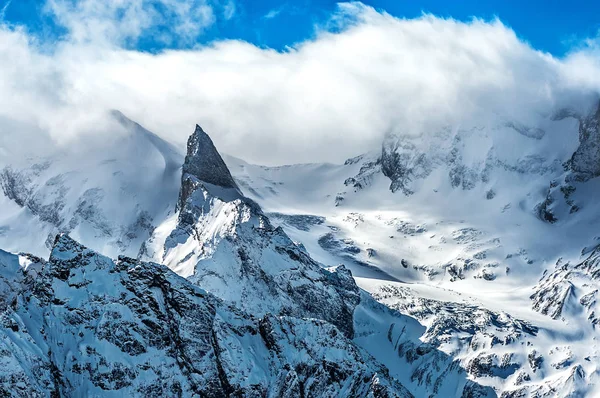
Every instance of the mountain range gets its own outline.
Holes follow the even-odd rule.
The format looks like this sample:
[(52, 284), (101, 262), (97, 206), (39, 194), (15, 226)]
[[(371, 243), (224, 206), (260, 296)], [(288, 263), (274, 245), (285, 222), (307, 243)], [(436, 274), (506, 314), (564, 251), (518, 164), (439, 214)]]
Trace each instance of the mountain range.
[(306, 164), (271, 167), (255, 165), (219, 153), (208, 134), (198, 125), (190, 136), (185, 153), (115, 110), (110, 116), (125, 132), (107, 147), (89, 147), (69, 156), (56, 152), (25, 159), (0, 161), (0, 363), (0, 391), (3, 396), (32, 397), (120, 396), (419, 397), (578, 397), (598, 394), (597, 304), (600, 250), (597, 231), (600, 164), (600, 105), (587, 109), (563, 109), (539, 116), (531, 126), (499, 117), (485, 124), (461, 125), (416, 134), (388, 133), (380, 150), (349, 159), (343, 164)]

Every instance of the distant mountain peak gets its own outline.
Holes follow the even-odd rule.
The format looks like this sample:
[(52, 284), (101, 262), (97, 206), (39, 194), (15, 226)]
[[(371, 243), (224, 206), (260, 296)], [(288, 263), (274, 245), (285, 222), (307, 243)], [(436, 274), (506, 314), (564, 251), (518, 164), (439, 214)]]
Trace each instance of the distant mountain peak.
[(226, 188), (238, 188), (230, 172), (208, 134), (197, 124), (194, 133), (189, 137), (187, 145), (187, 153), (183, 169), (184, 173), (191, 174), (201, 181), (218, 186)]
[(195, 130), (189, 138), (187, 144), (187, 154), (183, 165), (182, 178), (182, 185), (177, 209), (181, 209), (191, 195), (195, 190), (198, 183), (204, 183), (223, 188), (236, 190), (239, 194), (239, 189), (229, 170), (208, 134), (197, 124)]

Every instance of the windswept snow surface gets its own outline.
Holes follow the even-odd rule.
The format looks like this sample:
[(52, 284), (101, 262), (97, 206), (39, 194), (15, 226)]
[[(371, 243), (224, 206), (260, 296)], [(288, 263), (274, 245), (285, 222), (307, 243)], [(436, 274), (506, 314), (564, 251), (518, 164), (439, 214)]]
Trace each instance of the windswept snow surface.
[[(153, 228), (174, 212), (178, 194), (183, 156), (175, 147), (115, 111), (113, 115), (116, 139), (108, 140), (105, 144), (83, 145), (81, 150), (70, 152), (63, 150), (25, 159), (0, 158), (0, 216), (0, 247), (13, 252), (25, 251), (47, 257), (57, 233), (69, 233), (72, 237), (109, 256), (124, 254), (135, 257), (140, 246), (152, 233)], [(110, 138), (112, 132), (106, 132), (106, 136)]]
[(16, 276), (10, 280), (16, 291), (3, 308), (3, 322), (0, 326), (0, 359), (5, 365), (0, 372), (0, 388), (12, 395), (103, 395), (260, 396), (350, 396), (401, 397), (436, 395), (494, 397), (493, 390), (467, 379), (467, 374), (450, 356), (419, 339), (425, 330), (417, 321), (381, 304), (359, 289), (349, 271), (343, 266), (328, 269), (311, 258), (300, 244), (294, 243), (280, 227), (274, 227), (258, 205), (241, 194), (224, 164), (214, 168), (212, 163), (194, 163), (198, 157), (222, 160), (209, 138), (199, 127), (188, 142), (188, 153), (183, 166), (177, 211), (163, 220), (141, 246), (138, 257), (161, 262), (188, 279), (178, 277), (164, 266), (123, 257), (115, 261), (77, 243), (65, 234), (57, 234), (48, 263), (44, 263), (37, 277), (20, 267), (12, 254), (4, 264)]

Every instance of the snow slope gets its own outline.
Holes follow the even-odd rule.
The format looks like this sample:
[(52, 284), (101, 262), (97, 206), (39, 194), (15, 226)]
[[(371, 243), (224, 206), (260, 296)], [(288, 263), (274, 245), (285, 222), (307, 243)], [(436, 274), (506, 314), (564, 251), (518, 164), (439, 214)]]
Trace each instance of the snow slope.
[[(198, 126), (188, 142), (188, 151), (181, 173), (176, 205), (170, 199), (161, 203), (163, 192), (155, 196), (154, 208), (167, 208), (160, 223), (147, 230), (150, 237), (137, 247), (134, 238), (118, 250), (161, 262), (188, 279), (182, 279), (163, 266), (122, 257), (115, 261), (77, 243), (65, 234), (58, 234), (49, 259), (35, 277), (26, 269), (15, 267), (19, 262), (14, 255), (6, 261), (10, 304), (3, 308), (2, 355), (4, 373), (0, 373), (4, 390), (15, 396), (41, 395), (88, 396), (134, 395), (225, 396), (230, 394), (284, 396), (495, 396), (494, 391), (467, 379), (466, 374), (448, 355), (419, 339), (425, 330), (418, 322), (376, 302), (370, 295), (358, 288), (350, 272), (342, 266), (329, 269), (312, 259), (301, 245), (293, 242), (281, 228), (274, 227), (258, 205), (241, 193), (209, 137)], [(79, 224), (71, 232), (111, 253), (116, 233), (101, 235), (92, 215), (83, 224), (94, 234), (82, 234)], [(140, 203), (122, 197), (106, 184), (106, 204), (137, 209)], [(50, 224), (59, 230), (62, 218), (54, 225), (30, 208), (30, 195), (19, 206), (33, 222)], [(4, 179), (5, 195), (18, 205), (21, 185)], [(150, 175), (171, 181), (169, 161)], [(19, 235), (12, 235), (14, 244), (28, 245)], [(141, 130), (145, 139), (156, 149), (155, 139)], [(78, 180), (69, 180), (68, 190), (77, 189)], [(107, 170), (96, 170), (96, 183)], [(115, 217), (114, 231), (123, 231)]]
[(358, 285), (389, 306), (416, 317), (428, 328), (422, 339), (457, 359), (475, 381), (490, 386), (503, 396), (593, 396), (597, 391), (598, 356), (597, 335), (597, 223), (600, 218), (600, 207), (596, 200), (600, 191), (595, 165), (600, 164), (598, 148), (600, 114), (597, 106), (590, 111), (561, 111), (540, 119), (536, 125), (526, 126), (500, 119), (483, 126), (453, 126), (442, 131), (415, 136), (389, 135), (379, 151), (350, 159), (344, 165), (310, 164), (273, 167), (254, 166), (230, 157), (225, 159), (244, 193), (262, 205), (275, 224), (283, 227), (293, 240), (301, 242), (313, 258), (327, 264), (342, 263), (355, 274)]
[[(368, 294), (359, 290), (347, 269), (343, 267), (328, 269), (313, 260), (302, 246), (293, 242), (282, 229), (273, 227), (269, 219), (255, 202), (243, 196), (208, 136), (198, 126), (188, 142), (188, 152), (183, 168), (180, 199), (177, 213), (157, 228), (142, 250), (142, 258), (163, 263), (198, 286), (248, 312), (260, 316), (271, 313), (275, 315), (322, 319), (334, 325), (346, 336), (387, 367), (391, 375), (416, 396), (439, 394), (450, 396), (476, 394), (481, 397), (494, 395), (492, 391), (466, 380), (464, 371), (453, 363), (452, 358), (419, 340), (423, 332), (422, 327), (415, 321), (376, 303)], [(197, 157), (215, 160), (208, 163), (197, 162)], [(402, 356), (398, 351), (402, 346)]]
[(81, 151), (62, 153), (50, 152), (46, 156), (19, 160), (10, 164), (1, 164), (12, 158), (0, 158), (0, 186), (4, 195), (0, 195), (0, 247), (13, 252), (26, 251), (42, 256), (47, 256), (57, 233), (65, 233), (110, 256), (121, 254), (136, 256), (141, 244), (151, 233), (154, 227), (174, 211), (179, 187), (180, 170), (183, 158), (176, 148), (115, 111), (113, 115), (118, 138), (102, 146), (83, 146)]

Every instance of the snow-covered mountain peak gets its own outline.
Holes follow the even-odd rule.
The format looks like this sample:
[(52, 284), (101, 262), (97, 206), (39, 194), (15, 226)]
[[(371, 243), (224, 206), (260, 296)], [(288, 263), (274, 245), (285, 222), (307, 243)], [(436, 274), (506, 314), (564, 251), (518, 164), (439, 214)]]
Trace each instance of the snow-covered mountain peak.
[[(252, 313), (291, 314), (302, 317), (313, 317), (328, 320), (349, 337), (353, 336), (352, 312), (359, 301), (359, 291), (349, 272), (341, 268), (338, 273), (325, 270), (287, 236), (281, 228), (274, 228), (256, 203), (242, 195), (210, 137), (198, 126), (188, 141), (188, 151), (182, 172), (182, 181), (178, 211), (156, 229), (153, 235), (142, 248), (141, 257), (165, 264), (179, 274), (220, 297)], [(306, 300), (307, 295), (314, 298), (310, 301)]]
[[(451, 358), (432, 347), (423, 350), (419, 339), (424, 329), (412, 320), (375, 302), (371, 296), (359, 289), (349, 269), (343, 266), (327, 268), (313, 259), (302, 245), (293, 241), (281, 227), (274, 227), (257, 203), (241, 194), (236, 187), (211, 184), (187, 172), (184, 165), (181, 197), (187, 198), (179, 207), (177, 212), (156, 228), (152, 236), (144, 245), (140, 254), (141, 259), (162, 263), (197, 286), (246, 312), (261, 317), (286, 316), (324, 320), (392, 370), (391, 374), (414, 393), (423, 394), (445, 391), (451, 395), (477, 393), (479, 397), (494, 396), (491, 389), (466, 380), (464, 370), (454, 364)], [(185, 162), (196, 160), (196, 138), (207, 139), (203, 132), (199, 138), (195, 131), (191, 139), (190, 151)], [(223, 192), (238, 192), (238, 198), (225, 198)], [(415, 361), (411, 355), (416, 351), (422, 360)], [(216, 150), (209, 155), (221, 159)], [(437, 363), (435, 368), (428, 367), (431, 362)], [(400, 353), (396, 354), (399, 345), (403, 347)]]
[(90, 247), (104, 254), (115, 257), (121, 254), (136, 256), (142, 243), (148, 238), (155, 226), (161, 222), (174, 211), (180, 186), (181, 172), (184, 156), (172, 145), (126, 117), (118, 111), (112, 111), (112, 117), (114, 122), (106, 133), (107, 141), (97, 146), (93, 143), (83, 145), (79, 150), (66, 153), (49, 152), (47, 157), (24, 160), (13, 163), (11, 159), (0, 158), (0, 205), (3, 210), (0, 214), (0, 246), (12, 252), (28, 251), (41, 256), (47, 256), (54, 242), (56, 233), (66, 233)]

